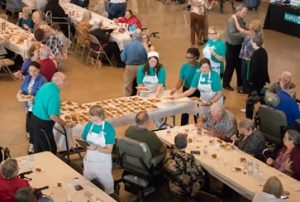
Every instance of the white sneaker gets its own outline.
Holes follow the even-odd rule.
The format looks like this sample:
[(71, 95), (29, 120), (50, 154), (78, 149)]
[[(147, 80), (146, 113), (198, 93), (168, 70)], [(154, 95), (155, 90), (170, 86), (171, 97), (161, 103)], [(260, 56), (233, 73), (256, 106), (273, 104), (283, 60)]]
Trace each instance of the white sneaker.
[(245, 113), (246, 111), (246, 109), (244, 108), (239, 110), (241, 111), (239, 112)]
[(29, 152), (29, 154), (33, 154), (34, 152), (33, 144), (29, 144), (28, 154)]

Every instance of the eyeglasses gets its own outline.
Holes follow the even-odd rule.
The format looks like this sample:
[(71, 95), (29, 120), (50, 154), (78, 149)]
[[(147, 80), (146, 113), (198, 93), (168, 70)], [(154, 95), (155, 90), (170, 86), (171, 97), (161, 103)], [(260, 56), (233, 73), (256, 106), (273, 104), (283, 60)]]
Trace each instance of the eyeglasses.
[(186, 56), (186, 59), (194, 59), (196, 57), (192, 56)]
[(213, 35), (218, 33), (216, 32), (211, 32), (207, 34)]

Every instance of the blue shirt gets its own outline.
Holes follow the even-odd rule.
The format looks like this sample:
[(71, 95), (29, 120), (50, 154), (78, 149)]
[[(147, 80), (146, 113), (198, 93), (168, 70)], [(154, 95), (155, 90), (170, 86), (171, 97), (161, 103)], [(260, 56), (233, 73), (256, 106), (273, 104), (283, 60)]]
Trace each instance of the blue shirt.
[[(35, 96), (37, 92), (43, 84), (47, 82), (46, 78), (39, 74), (35, 79), (34, 83), (31, 90), (31, 95)], [(28, 95), (28, 88), (29, 84), (32, 79), (33, 78), (29, 75), (27, 75), (22, 83), (21, 88), (22, 93), (26, 95)], [(28, 107), (28, 102), (25, 102), (25, 105), (27, 109)]]
[(131, 42), (126, 44), (121, 54), (121, 60), (127, 64), (125, 65), (140, 65), (145, 64), (145, 63), (147, 60), (147, 52), (142, 43), (138, 40), (134, 40)]
[(289, 126), (295, 124), (296, 119), (300, 119), (300, 116), (299, 107), (295, 99), (291, 97), (288, 93), (284, 91), (280, 91), (277, 95), (278, 96), (280, 101), (278, 106), (276, 107), (275, 108), (285, 113), (287, 118), (287, 122)]

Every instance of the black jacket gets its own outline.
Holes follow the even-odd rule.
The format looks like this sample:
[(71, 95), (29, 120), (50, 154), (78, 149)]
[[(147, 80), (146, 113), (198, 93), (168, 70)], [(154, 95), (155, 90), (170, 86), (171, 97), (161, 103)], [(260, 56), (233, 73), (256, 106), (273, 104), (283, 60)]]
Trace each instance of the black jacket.
[(250, 62), (250, 66), (249, 83), (250, 91), (255, 91), (259, 92), (265, 85), (265, 84), (270, 82), (268, 71), (268, 55), (265, 49), (261, 47), (253, 52)]

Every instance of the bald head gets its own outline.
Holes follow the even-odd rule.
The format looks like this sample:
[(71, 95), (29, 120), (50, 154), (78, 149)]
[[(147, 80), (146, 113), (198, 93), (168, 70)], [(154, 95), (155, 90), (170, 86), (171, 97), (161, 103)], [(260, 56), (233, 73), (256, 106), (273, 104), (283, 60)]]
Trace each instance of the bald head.
[(292, 76), (291, 72), (287, 71), (286, 71), (282, 72), (282, 73), (280, 77), (280, 86), (282, 90), (286, 84), (290, 82), (291, 82)]
[(53, 82), (60, 88), (62, 88), (64, 86), (66, 78), (65, 74), (64, 74), (61, 72), (57, 72), (53, 75), (52, 79), (52, 83)]
[(147, 112), (148, 111), (141, 111), (138, 113), (137, 114), (135, 118), (136, 124), (139, 126), (144, 126), (148, 125), (149, 121), (149, 116)]

